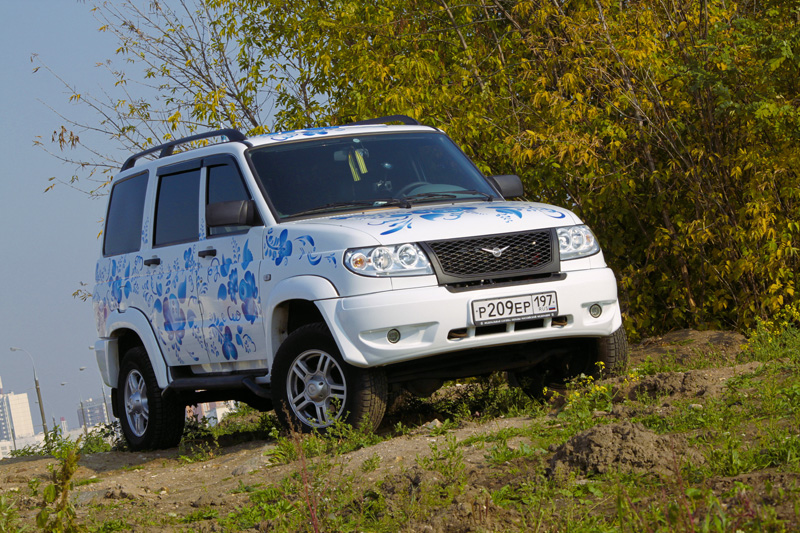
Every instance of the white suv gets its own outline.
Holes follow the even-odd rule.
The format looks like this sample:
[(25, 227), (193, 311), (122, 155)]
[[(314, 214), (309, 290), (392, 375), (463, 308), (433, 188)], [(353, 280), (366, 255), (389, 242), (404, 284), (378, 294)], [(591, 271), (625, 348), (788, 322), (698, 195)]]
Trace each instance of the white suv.
[[(180, 139), (135, 155), (126, 161), (111, 190), (101, 259), (97, 262), (94, 308), (100, 340), (94, 345), (104, 383), (113, 388), (113, 408), (132, 450), (175, 446), (182, 434), (185, 405), (232, 398), (265, 410), (273, 406), (282, 423), (306, 429), (327, 427), (339, 418), (349, 423), (376, 426), (382, 419), (389, 393), (406, 389), (417, 395), (431, 395), (445, 380), (505, 371), (531, 394), (541, 393), (542, 386), (593, 370), (598, 360), (613, 368), (623, 366), (628, 355), (614, 278), (591, 231), (571, 211), (548, 205), (503, 199), (523, 196), (521, 181), (515, 176), (485, 177), (443, 132), (400, 115), (343, 126), (295, 131), (247, 138), (236, 130), (222, 130)], [(173, 155), (181, 144), (196, 147)], [(212, 138), (223, 142), (196, 148)]]

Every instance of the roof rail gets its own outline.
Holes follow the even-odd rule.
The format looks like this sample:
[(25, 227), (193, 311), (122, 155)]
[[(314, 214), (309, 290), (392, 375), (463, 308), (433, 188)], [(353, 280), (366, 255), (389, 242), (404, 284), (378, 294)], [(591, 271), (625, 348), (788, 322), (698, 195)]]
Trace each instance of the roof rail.
[(122, 172), (133, 167), (138, 159), (155, 152), (160, 151), (159, 158), (165, 157), (172, 154), (175, 146), (203, 139), (215, 137), (227, 137), (229, 141), (244, 141), (247, 137), (237, 129), (222, 129), (194, 135), (170, 141), (161, 145), (155, 146), (131, 156), (125, 161), (121, 168)]
[(405, 115), (397, 114), (399, 115), (393, 115), (359, 121), (347, 124), (347, 126), (356, 125), (384, 124), (388, 122), (400, 122), (404, 125), (420, 125), (420, 122), (415, 119)]

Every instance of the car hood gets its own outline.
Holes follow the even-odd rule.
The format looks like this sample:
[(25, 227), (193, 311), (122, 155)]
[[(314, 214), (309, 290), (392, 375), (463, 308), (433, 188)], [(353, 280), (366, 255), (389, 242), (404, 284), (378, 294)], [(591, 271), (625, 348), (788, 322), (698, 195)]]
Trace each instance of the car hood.
[(537, 229), (581, 224), (580, 219), (568, 210), (545, 204), (522, 202), (493, 201), (489, 202), (427, 205), (414, 207), (410, 209), (393, 208), (343, 214), (297, 221), (291, 224), (337, 226), (368, 233), (382, 244), (458, 238), (471, 236), (518, 232)]

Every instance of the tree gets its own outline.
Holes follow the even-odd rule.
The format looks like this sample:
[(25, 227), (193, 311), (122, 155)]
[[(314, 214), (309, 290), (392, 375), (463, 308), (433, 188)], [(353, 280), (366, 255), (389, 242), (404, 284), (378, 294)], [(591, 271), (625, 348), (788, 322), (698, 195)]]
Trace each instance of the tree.
[[(631, 0), (479, 0), (467, 4), (443, 0), (315, 0), (181, 0), (178, 14), (153, 1), (148, 10), (104, 4), (99, 10), (107, 31), (117, 32), (121, 58), (143, 67), (153, 99), (128, 98), (101, 106), (101, 127), (133, 148), (200, 128), (234, 126), (253, 133), (345, 122), (401, 112), (448, 131), (486, 173), (519, 173), (532, 198), (572, 207), (597, 231), (609, 262), (618, 273), (630, 333), (646, 334), (677, 327), (749, 327), (758, 316), (769, 316), (794, 301), (798, 231), (798, 58), (800, 7), (799, 1)], [(68, 129), (58, 139), (65, 148), (73, 145)], [(128, 78), (118, 69), (119, 84), (127, 89)]]

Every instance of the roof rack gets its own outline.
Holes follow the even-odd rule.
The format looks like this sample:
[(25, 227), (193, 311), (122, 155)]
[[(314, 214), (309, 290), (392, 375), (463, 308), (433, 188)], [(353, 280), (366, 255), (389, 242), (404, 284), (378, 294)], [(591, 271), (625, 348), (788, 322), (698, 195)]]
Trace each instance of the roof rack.
[(385, 124), (388, 122), (400, 122), (404, 125), (420, 125), (421, 123), (415, 119), (405, 115), (397, 114), (399, 115), (393, 115), (359, 121), (347, 124), (347, 126), (358, 125)]
[(215, 137), (227, 137), (228, 141), (240, 142), (245, 140), (246, 136), (238, 130), (234, 129), (221, 129), (213, 131), (194, 135), (170, 141), (161, 145), (155, 146), (131, 156), (125, 161), (121, 168), (122, 171), (128, 170), (134, 166), (137, 160), (147, 155), (160, 151), (159, 158), (163, 158), (172, 154), (175, 146), (203, 139)]

